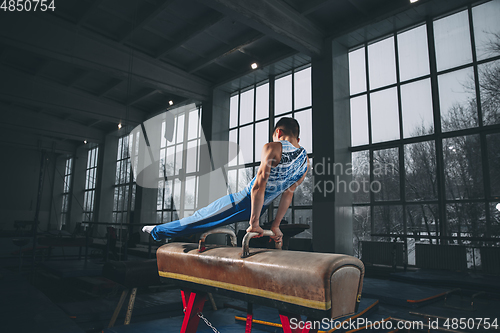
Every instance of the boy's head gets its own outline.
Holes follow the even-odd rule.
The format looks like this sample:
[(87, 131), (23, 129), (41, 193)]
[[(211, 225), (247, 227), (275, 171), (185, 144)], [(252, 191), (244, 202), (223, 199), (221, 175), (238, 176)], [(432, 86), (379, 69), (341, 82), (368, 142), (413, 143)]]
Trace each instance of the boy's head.
[(294, 118), (286, 117), (282, 117), (276, 124), (273, 131), (273, 135), (275, 134), (277, 129), (281, 130), (283, 135), (293, 137), (297, 139), (299, 138), (300, 131), (300, 127), (298, 122)]

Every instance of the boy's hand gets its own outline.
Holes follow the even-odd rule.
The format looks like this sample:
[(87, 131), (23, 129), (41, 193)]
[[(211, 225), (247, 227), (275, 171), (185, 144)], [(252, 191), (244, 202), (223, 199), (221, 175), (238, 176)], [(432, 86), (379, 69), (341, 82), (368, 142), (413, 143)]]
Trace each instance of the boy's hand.
[(256, 236), (254, 237), (257, 238), (264, 236), (263, 235), (264, 230), (258, 225), (255, 226), (251, 225), (246, 229), (247, 234), (249, 232), (255, 232), (260, 234)]
[(271, 227), (271, 231), (273, 231), (275, 235), (276, 236), (271, 236), (272, 239), (274, 239), (274, 241), (278, 243), (282, 241), (283, 234), (282, 233), (279, 227), (280, 226), (275, 226), (277, 227)]

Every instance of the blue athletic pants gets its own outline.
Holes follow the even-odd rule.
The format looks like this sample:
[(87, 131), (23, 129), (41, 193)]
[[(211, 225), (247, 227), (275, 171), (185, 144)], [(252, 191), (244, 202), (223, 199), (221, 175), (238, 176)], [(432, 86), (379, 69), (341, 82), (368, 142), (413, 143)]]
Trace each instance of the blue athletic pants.
[[(216, 200), (207, 206), (196, 211), (193, 215), (174, 221), (158, 225), (152, 230), (151, 234), (156, 241), (164, 238), (187, 236), (192, 234), (204, 232), (211, 229), (237, 222), (245, 221), (249, 221), (251, 213), (251, 195), (249, 191), (243, 190), (234, 194), (230, 194)], [(267, 210), (267, 206), (262, 207), (261, 215)]]

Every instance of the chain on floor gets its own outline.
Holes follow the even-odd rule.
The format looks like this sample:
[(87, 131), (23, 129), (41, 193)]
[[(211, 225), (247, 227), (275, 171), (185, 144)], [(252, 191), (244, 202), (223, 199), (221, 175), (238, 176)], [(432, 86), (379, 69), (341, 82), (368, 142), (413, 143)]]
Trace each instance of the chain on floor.
[(201, 312), (198, 312), (197, 314), (199, 318), (203, 320), (207, 326), (211, 328), (212, 329), (214, 333), (220, 333), (211, 323), (206, 317), (205, 318)]

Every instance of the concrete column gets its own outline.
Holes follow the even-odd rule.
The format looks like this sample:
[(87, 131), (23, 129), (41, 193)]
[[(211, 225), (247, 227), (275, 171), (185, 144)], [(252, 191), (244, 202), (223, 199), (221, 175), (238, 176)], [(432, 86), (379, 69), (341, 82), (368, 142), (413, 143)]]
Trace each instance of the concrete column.
[(312, 121), (313, 125), (314, 179), (315, 186), (313, 196), (313, 250), (319, 252), (324, 252), (352, 254), (352, 216), (351, 212), (349, 186), (351, 176), (345, 173), (351, 160), (348, 148), (350, 144), (350, 125), (348, 59), (347, 49), (335, 42), (327, 41), (325, 46), (323, 56), (312, 58), (312, 88), (313, 108)]
[[(99, 155), (97, 177), (95, 210), (96, 222), (113, 222), (112, 216), (114, 199), (114, 189), (116, 174), (116, 163), (118, 144), (118, 136), (111, 134), (105, 137), (104, 144), (99, 146)], [(100, 226), (96, 229), (98, 230), (97, 235), (102, 236), (106, 235), (106, 226)]]
[(86, 171), (88, 152), (88, 145), (82, 145), (76, 149), (75, 157), (74, 162), (74, 166), (72, 194), (72, 202), (70, 214), (70, 222), (73, 226), (77, 223), (82, 222), (82, 217), (84, 201), (85, 180), (86, 176)]
[[(211, 94), (211, 98), (207, 102), (203, 103), (202, 120), (202, 146), (205, 141), (228, 141), (229, 137), (230, 94), (219, 89), (214, 89)], [(219, 166), (223, 162), (227, 162), (228, 153), (219, 149), (211, 149), (212, 157), (200, 154), (200, 180), (198, 190), (198, 204), (197, 209), (204, 207), (213, 201), (227, 194), (226, 185), (227, 176), (226, 171), (221, 168), (212, 171), (212, 164), (210, 158), (218, 162)], [(225, 244), (226, 237), (223, 235), (210, 236), (209, 243)]]

